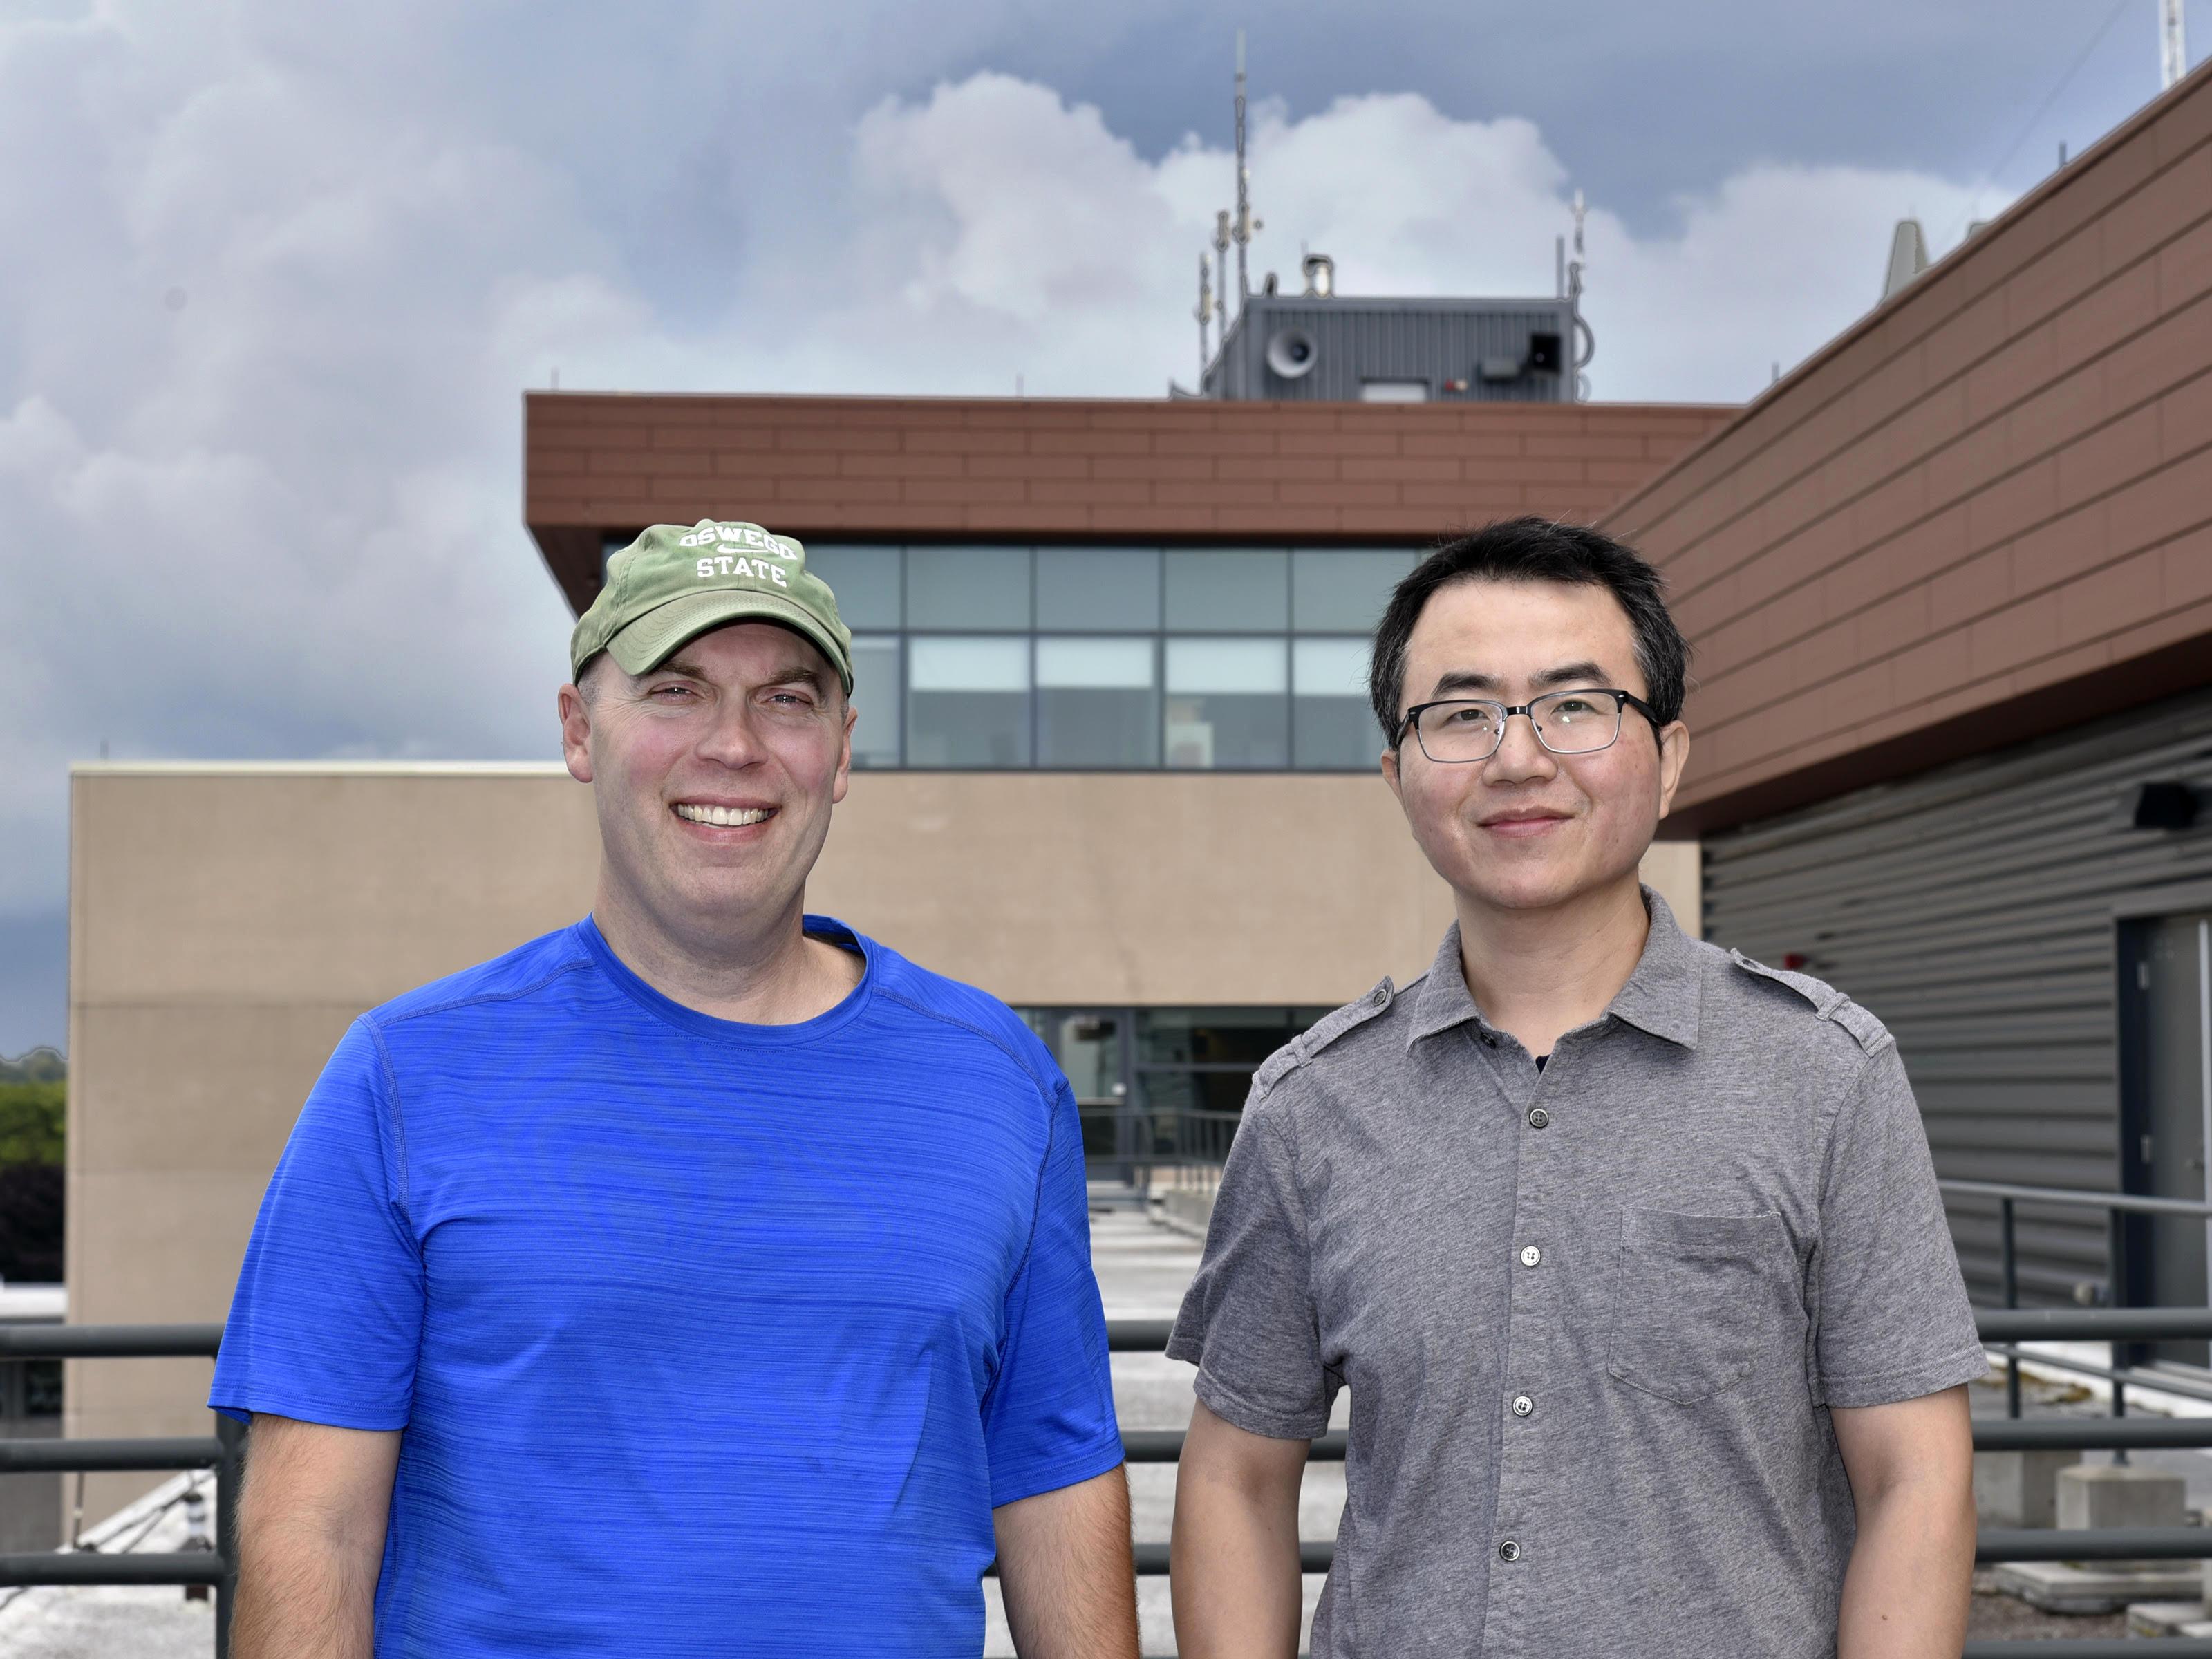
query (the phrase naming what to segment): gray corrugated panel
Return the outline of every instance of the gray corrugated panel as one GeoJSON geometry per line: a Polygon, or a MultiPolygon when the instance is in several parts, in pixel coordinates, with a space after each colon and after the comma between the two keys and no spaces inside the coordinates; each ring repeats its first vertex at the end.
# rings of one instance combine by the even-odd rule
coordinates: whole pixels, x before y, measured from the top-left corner
{"type": "MultiPolygon", "coordinates": [[[[2125,828],[2121,811],[2139,782],[2178,778],[2212,790],[2212,693],[2202,692],[1707,839],[1704,917],[1707,938],[1774,963],[1791,953],[1886,1020],[1915,1085],[1940,1173],[1948,1176],[2112,1190],[2119,1182],[2116,901],[2148,888],[2212,877],[2212,827],[2172,835],[2125,828]]],[[[2031,1299],[2064,1299],[2077,1282],[2106,1280],[2108,1228],[2103,1212],[2023,1206],[2019,1231],[2021,1285],[2031,1299]]],[[[1987,1203],[1956,1210],[1954,1233],[1977,1297],[1993,1297],[1998,1277],[1996,1207],[1987,1203]]]]}

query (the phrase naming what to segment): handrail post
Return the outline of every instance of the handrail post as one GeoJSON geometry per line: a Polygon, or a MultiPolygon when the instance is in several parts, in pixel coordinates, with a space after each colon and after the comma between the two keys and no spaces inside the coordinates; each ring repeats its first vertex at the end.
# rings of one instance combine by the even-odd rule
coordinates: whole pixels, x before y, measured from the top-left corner
{"type": "MultiPolygon", "coordinates": [[[[2004,1304],[2008,1310],[2019,1307],[2018,1297],[2014,1200],[2008,1196],[2001,1199],[2001,1270],[2004,1304]]],[[[2007,1353],[2007,1395],[2008,1417],[2017,1419],[2021,1415],[2021,1383],[2018,1347],[2015,1344],[2007,1353]]]]}
{"type": "Polygon", "coordinates": [[[247,1427],[227,1414],[216,1413],[216,1436],[224,1450],[216,1470],[216,1539],[222,1573],[214,1597],[215,1659],[228,1659],[239,1565],[238,1507],[247,1427]]]}

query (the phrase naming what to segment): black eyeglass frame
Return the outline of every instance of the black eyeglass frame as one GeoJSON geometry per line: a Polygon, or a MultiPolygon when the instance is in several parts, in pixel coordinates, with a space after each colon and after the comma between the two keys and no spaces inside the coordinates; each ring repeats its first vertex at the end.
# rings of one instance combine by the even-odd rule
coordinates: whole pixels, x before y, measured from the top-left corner
{"type": "Polygon", "coordinates": [[[1527,717],[1541,748],[1564,757],[1603,752],[1619,741],[1621,707],[1632,707],[1651,724],[1656,738],[1663,739],[1664,726],[1650,703],[1621,688],[1574,687],[1540,695],[1528,704],[1509,706],[1491,699],[1448,698],[1414,705],[1402,714],[1395,741],[1401,748],[1405,733],[1410,727],[1424,757],[1435,764],[1475,764],[1489,760],[1502,746],[1507,725],[1516,714],[1527,717]],[[1565,696],[1607,696],[1616,700],[1616,732],[1605,744],[1585,750],[1560,750],[1547,743],[1531,711],[1534,703],[1565,696]],[[1421,739],[1418,720],[1427,709],[1437,707],[1479,705],[1503,711],[1498,725],[1498,740],[1492,750],[1480,756],[1447,760],[1431,755],[1421,739]]]}

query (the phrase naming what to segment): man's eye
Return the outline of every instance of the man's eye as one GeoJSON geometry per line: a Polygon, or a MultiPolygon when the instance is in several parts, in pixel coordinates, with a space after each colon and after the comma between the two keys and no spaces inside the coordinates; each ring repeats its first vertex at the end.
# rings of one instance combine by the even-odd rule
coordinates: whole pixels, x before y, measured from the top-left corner
{"type": "Polygon", "coordinates": [[[1490,711],[1480,706],[1469,706],[1449,710],[1445,716],[1447,723],[1471,724],[1488,724],[1491,719],[1490,711]]]}

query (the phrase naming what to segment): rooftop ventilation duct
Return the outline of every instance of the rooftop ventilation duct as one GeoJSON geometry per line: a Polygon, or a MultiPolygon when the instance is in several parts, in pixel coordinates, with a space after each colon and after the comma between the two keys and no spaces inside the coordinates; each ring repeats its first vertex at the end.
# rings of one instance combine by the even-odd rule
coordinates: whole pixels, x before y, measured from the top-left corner
{"type": "Polygon", "coordinates": [[[1304,294],[1307,297],[1325,298],[1334,295],[1334,260],[1326,254],[1313,253],[1305,255],[1301,262],[1304,283],[1304,294]]]}

